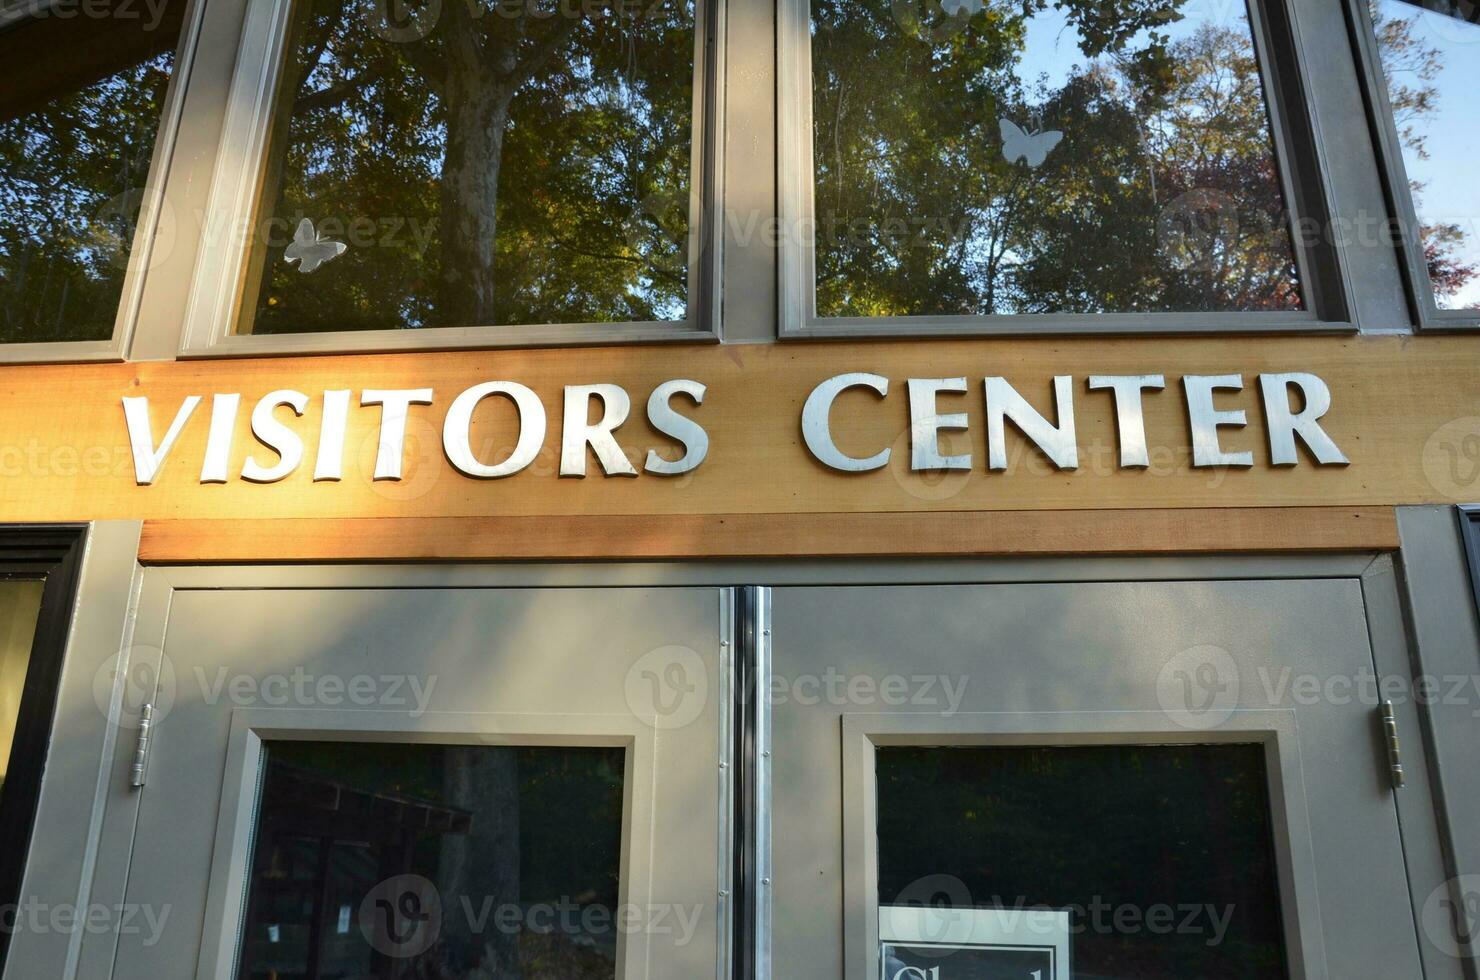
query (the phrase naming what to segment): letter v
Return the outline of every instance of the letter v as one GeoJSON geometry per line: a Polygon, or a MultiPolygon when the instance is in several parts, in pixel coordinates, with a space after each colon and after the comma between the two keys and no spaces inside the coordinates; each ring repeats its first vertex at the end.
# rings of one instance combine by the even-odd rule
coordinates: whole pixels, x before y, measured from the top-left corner
{"type": "Polygon", "coordinates": [[[185,425],[201,401],[201,396],[191,395],[184,400],[161,443],[155,448],[152,434],[147,397],[124,397],[122,401],[134,461],[137,483],[142,486],[150,486],[185,425]]]}

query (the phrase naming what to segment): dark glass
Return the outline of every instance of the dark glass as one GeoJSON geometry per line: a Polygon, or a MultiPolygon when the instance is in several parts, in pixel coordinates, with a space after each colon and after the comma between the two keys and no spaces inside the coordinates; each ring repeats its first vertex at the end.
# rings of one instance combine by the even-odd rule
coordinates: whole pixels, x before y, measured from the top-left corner
{"type": "Polygon", "coordinates": [[[101,3],[68,8],[71,13],[39,16],[0,31],[0,343],[105,340],[112,336],[180,33],[185,0],[101,3]]]}
{"type": "Polygon", "coordinates": [[[1474,178],[1474,161],[1480,157],[1480,116],[1473,94],[1480,89],[1480,6],[1458,0],[1426,0],[1421,4],[1397,0],[1378,0],[1370,6],[1383,71],[1419,226],[1417,233],[1434,296],[1439,309],[1480,309],[1480,183],[1474,178]]]}
{"type": "Polygon", "coordinates": [[[1066,314],[1298,310],[1304,304],[1248,13],[1241,4],[1083,0],[812,0],[812,32],[817,312],[822,317],[887,317],[913,315],[1066,314]]]}
{"type": "Polygon", "coordinates": [[[1266,980],[1287,976],[1263,751],[1259,745],[881,748],[877,752],[880,905],[920,904],[1015,909],[1044,907],[1069,911],[1073,977],[1148,980],[1266,980]]]}
{"type": "Polygon", "coordinates": [[[505,747],[375,743],[275,742],[268,745],[238,977],[242,980],[298,980],[424,978],[451,980],[514,976],[529,980],[591,980],[615,978],[625,754],[619,748],[505,747]]]}
{"type": "Polygon", "coordinates": [[[680,320],[686,316],[695,15],[692,0],[496,0],[482,4],[458,0],[300,0],[293,25],[249,276],[245,333],[680,320]]]}

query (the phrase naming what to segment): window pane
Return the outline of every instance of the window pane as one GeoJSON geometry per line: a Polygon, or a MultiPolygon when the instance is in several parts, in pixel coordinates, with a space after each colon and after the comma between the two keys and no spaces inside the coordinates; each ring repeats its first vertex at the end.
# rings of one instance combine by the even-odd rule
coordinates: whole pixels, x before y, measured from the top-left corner
{"type": "Polygon", "coordinates": [[[9,764],[43,593],[44,581],[0,581],[0,788],[3,788],[9,764]]]}
{"type": "Polygon", "coordinates": [[[1303,301],[1249,17],[1240,3],[1210,4],[1027,0],[812,0],[817,311],[822,317],[987,314],[1266,311],[1301,309],[1303,301]]]}
{"type": "Polygon", "coordinates": [[[623,750],[615,748],[531,748],[373,743],[277,742],[268,745],[243,941],[240,980],[305,980],[323,977],[376,978],[431,977],[453,980],[511,976],[532,980],[614,980],[623,803],[623,750]]]}
{"type": "Polygon", "coordinates": [[[31,19],[0,33],[0,343],[100,340],[111,338],[180,32],[184,0],[159,3],[86,4],[71,16],[31,19]]]}
{"type": "Polygon", "coordinates": [[[398,0],[301,0],[290,44],[255,253],[250,268],[246,331],[264,333],[531,324],[679,320],[686,315],[695,10],[691,0],[557,2],[553,0],[430,0],[424,9],[398,0]],[[404,17],[386,19],[386,5],[404,17]]]}
{"type": "Polygon", "coordinates": [[[1073,976],[1146,980],[1266,980],[1287,975],[1263,752],[1258,745],[882,748],[877,751],[879,904],[1016,910],[1044,908],[1068,911],[1073,976]]]}
{"type": "Polygon", "coordinates": [[[1474,102],[1480,83],[1480,15],[1475,4],[1430,0],[1420,5],[1396,0],[1379,0],[1371,6],[1381,62],[1420,227],[1418,233],[1437,305],[1442,309],[1480,309],[1480,184],[1474,179],[1474,161],[1480,157],[1480,115],[1474,102]]]}

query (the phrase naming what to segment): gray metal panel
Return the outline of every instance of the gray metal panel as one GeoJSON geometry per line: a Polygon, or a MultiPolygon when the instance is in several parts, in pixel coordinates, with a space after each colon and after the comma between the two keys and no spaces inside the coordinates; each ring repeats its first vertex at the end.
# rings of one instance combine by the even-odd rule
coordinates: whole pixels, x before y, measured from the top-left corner
{"type": "MultiPolygon", "coordinates": [[[[1439,808],[1439,797],[1428,740],[1421,735],[1425,727],[1422,710],[1410,696],[1394,698],[1406,784],[1396,797],[1403,834],[1403,844],[1415,909],[1421,912],[1429,896],[1443,887],[1451,875],[1447,854],[1447,829],[1439,808]]],[[[1410,678],[1424,673],[1412,656],[1413,649],[1405,626],[1401,593],[1393,557],[1387,554],[1377,558],[1361,579],[1377,673],[1384,677],[1410,678]]],[[[1463,963],[1440,946],[1421,922],[1420,948],[1427,980],[1474,980],[1463,963]]]]}
{"type": "MultiPolygon", "coordinates": [[[[101,849],[99,841],[111,756],[119,732],[109,721],[95,691],[106,698],[117,675],[113,659],[128,647],[138,578],[143,574],[136,564],[140,527],[138,522],[95,523],[89,530],[76,605],[59,692],[54,728],[22,890],[22,900],[45,910],[85,908],[108,900],[93,893],[94,879],[126,864],[127,852],[101,849]]],[[[76,976],[82,929],[31,931],[22,928],[14,935],[5,972],[6,980],[28,980],[35,977],[67,979],[76,976]]]]}
{"type": "MultiPolygon", "coordinates": [[[[967,685],[957,711],[983,712],[1164,711],[1156,696],[1159,671],[1180,651],[1208,643],[1227,650],[1237,667],[1236,706],[1245,709],[1294,709],[1313,846],[1320,920],[1301,911],[1301,938],[1322,947],[1331,977],[1417,977],[1422,975],[1395,805],[1374,733],[1374,708],[1362,703],[1294,703],[1287,681],[1304,674],[1320,679],[1358,676],[1374,669],[1359,579],[1310,581],[1035,584],[966,587],[777,589],[773,598],[774,673],[784,679],[823,675],[829,668],[850,676],[943,675],[967,685]]],[[[774,958],[778,977],[843,977],[844,877],[857,862],[844,856],[840,833],[844,820],[839,734],[844,713],[891,711],[946,713],[951,704],[938,692],[934,704],[913,703],[901,709],[857,702],[774,705],[774,815],[776,904],[774,958]]]]}
{"type": "Polygon", "coordinates": [[[1347,25],[1341,5],[1320,0],[1293,0],[1291,6],[1309,81],[1305,94],[1318,131],[1318,146],[1296,152],[1319,152],[1333,204],[1332,224],[1318,233],[1339,246],[1347,273],[1345,285],[1353,319],[1363,332],[1412,332],[1413,321],[1406,299],[1399,259],[1386,236],[1374,230],[1383,226],[1389,212],[1380,168],[1366,117],[1359,69],[1351,46],[1338,41],[1347,36],[1347,25]]]}
{"type": "Polygon", "coordinates": [[[157,943],[142,933],[119,938],[114,978],[196,977],[203,939],[209,951],[220,930],[206,918],[214,888],[241,854],[219,851],[220,827],[240,827],[234,806],[250,806],[236,789],[242,774],[228,765],[234,721],[278,710],[296,730],[310,730],[315,713],[323,718],[324,738],[352,729],[378,733],[410,728],[476,738],[491,725],[518,731],[521,717],[545,727],[563,718],[564,731],[608,733],[615,718],[631,725],[644,716],[630,699],[630,680],[651,655],[676,646],[688,649],[708,680],[697,702],[683,701],[682,716],[652,723],[650,780],[628,787],[631,813],[652,812],[650,823],[625,827],[633,854],[652,856],[631,866],[628,883],[654,905],[700,911],[701,926],[692,941],[681,945],[678,935],[649,935],[653,959],[647,976],[685,978],[714,975],[723,942],[721,901],[730,856],[716,853],[724,781],[720,668],[727,596],[721,589],[598,590],[348,589],[333,590],[181,590],[169,596],[168,637],[144,639],[164,647],[159,721],[139,810],[126,901],[145,907],[169,907],[170,917],[157,943]],[[400,676],[416,678],[428,696],[420,702],[329,705],[289,693],[287,703],[254,693],[245,701],[231,694],[230,679],[290,675],[298,667],[315,677],[400,676]]]}
{"type": "Polygon", "coordinates": [[[994,582],[1088,581],[1360,577],[1374,559],[1372,555],[1303,557],[1231,555],[1140,558],[1034,558],[1012,559],[955,558],[908,560],[839,560],[577,563],[291,565],[159,567],[153,570],[175,588],[508,587],[641,587],[683,585],[725,585],[740,581],[785,585],[911,584],[994,582]]]}
{"type": "MultiPolygon", "coordinates": [[[[1480,625],[1455,508],[1443,507],[1399,508],[1398,515],[1402,547],[1402,574],[1414,648],[1415,672],[1440,679],[1443,688],[1437,701],[1421,708],[1443,819],[1448,829],[1450,875],[1480,876],[1480,836],[1475,829],[1480,809],[1480,768],[1476,764],[1480,733],[1480,625]]],[[[1468,976],[1480,975],[1480,966],[1471,958],[1468,976]]],[[[1471,879],[1470,890],[1480,885],[1480,878],[1471,879]]]]}
{"type": "Polygon", "coordinates": [[[723,223],[722,310],[722,337],[726,343],[770,342],[777,337],[776,305],[778,248],[776,202],[775,3],[740,2],[726,4],[726,81],[724,89],[726,131],[721,134],[725,170],[722,205],[716,219],[723,223]]]}

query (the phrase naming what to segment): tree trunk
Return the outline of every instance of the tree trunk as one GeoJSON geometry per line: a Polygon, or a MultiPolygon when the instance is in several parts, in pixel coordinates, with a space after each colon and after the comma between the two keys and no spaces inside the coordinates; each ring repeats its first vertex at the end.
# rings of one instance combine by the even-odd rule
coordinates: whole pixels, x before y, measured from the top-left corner
{"type": "Polygon", "coordinates": [[[497,227],[497,199],[506,126],[513,93],[492,80],[492,72],[460,70],[457,66],[448,66],[446,150],[441,183],[441,321],[447,326],[484,326],[496,323],[495,246],[497,227]]]}
{"type": "Polygon", "coordinates": [[[473,812],[472,825],[467,835],[449,835],[443,839],[441,854],[444,937],[470,953],[467,976],[520,980],[519,930],[500,930],[500,908],[520,904],[521,865],[518,749],[510,747],[449,746],[446,750],[444,777],[448,803],[473,812]],[[481,931],[473,933],[474,924],[481,921],[481,931]]]}
{"type": "Polygon", "coordinates": [[[441,181],[441,248],[440,321],[448,326],[480,326],[497,324],[494,258],[497,227],[497,202],[506,130],[514,97],[523,84],[544,68],[569,38],[583,18],[570,15],[559,16],[542,36],[530,37],[528,11],[513,23],[486,11],[475,14],[468,0],[447,0],[442,29],[445,65],[441,92],[446,112],[446,148],[441,181]]]}

